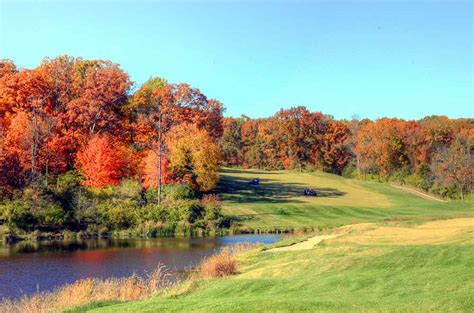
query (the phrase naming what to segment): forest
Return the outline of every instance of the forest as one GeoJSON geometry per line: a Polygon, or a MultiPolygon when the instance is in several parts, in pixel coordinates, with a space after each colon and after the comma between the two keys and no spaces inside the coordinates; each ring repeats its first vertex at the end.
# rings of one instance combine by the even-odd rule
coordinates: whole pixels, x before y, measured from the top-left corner
{"type": "Polygon", "coordinates": [[[219,181],[219,171],[222,166],[278,170],[323,171],[351,178],[406,184],[444,198],[463,200],[473,187],[474,119],[468,118],[453,119],[443,116],[432,116],[410,121],[395,118],[338,120],[320,112],[313,112],[302,106],[279,110],[273,117],[253,119],[248,117],[225,117],[222,103],[205,95],[198,89],[184,83],[170,83],[163,78],[153,77],[138,87],[119,65],[106,60],[87,60],[66,55],[51,59],[46,58],[35,69],[20,69],[10,60],[0,60],[0,231],[7,240],[23,233],[38,237],[59,233],[65,237],[69,235],[96,236],[115,234],[121,236],[154,236],[176,234],[210,234],[230,227],[231,220],[223,215],[216,187],[219,181]]]}

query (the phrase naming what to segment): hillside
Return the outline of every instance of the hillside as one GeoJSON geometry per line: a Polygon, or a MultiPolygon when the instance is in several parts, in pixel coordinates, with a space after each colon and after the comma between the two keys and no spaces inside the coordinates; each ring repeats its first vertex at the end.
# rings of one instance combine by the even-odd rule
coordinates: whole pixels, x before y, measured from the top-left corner
{"type": "Polygon", "coordinates": [[[458,216],[470,216],[474,213],[472,203],[450,202],[441,202],[426,199],[405,191],[397,189],[387,184],[346,179],[339,176],[325,173],[302,173],[286,171],[267,171],[234,169],[226,168],[221,173],[219,192],[223,201],[224,213],[233,217],[235,221],[245,227],[263,231],[280,230],[299,228],[311,228],[335,226],[361,222],[410,219],[425,220],[458,216]],[[307,187],[315,189],[319,193],[317,197],[303,196],[303,190],[307,187]],[[260,186],[252,186],[247,183],[252,179],[256,177],[260,178],[260,186]]]}

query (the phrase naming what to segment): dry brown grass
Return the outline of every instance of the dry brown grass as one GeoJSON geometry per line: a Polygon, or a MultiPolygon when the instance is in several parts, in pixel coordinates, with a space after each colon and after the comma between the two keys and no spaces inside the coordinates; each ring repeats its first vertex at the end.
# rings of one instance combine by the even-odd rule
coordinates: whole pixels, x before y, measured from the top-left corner
{"type": "Polygon", "coordinates": [[[219,254],[211,256],[203,260],[198,270],[198,278],[205,279],[223,277],[233,275],[237,273],[238,269],[238,262],[235,256],[246,251],[250,250],[255,249],[263,245],[260,243],[245,243],[243,244],[233,245],[222,250],[219,254]]]}
{"type": "Polygon", "coordinates": [[[213,278],[229,276],[237,273],[237,262],[234,256],[226,251],[221,252],[223,253],[209,257],[202,262],[199,273],[202,278],[213,278]]]}
{"type": "Polygon", "coordinates": [[[126,278],[117,279],[113,278],[103,280],[99,279],[85,279],[79,280],[74,283],[65,286],[51,293],[38,293],[30,296],[26,296],[17,301],[7,300],[0,304],[0,312],[10,313],[32,313],[55,312],[62,311],[90,303],[100,301],[126,301],[144,299],[152,296],[163,290],[168,284],[168,274],[165,269],[161,264],[149,275],[145,278],[141,278],[136,275],[126,278]]]}

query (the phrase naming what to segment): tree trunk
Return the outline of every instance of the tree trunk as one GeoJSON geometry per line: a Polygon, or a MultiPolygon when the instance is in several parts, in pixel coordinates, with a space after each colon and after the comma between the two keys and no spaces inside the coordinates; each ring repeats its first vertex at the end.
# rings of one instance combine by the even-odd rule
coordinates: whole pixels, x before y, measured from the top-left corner
{"type": "Polygon", "coordinates": [[[158,167],[157,188],[157,205],[160,205],[161,201],[161,194],[162,190],[161,186],[162,176],[162,118],[161,107],[160,110],[158,118],[158,167]]]}

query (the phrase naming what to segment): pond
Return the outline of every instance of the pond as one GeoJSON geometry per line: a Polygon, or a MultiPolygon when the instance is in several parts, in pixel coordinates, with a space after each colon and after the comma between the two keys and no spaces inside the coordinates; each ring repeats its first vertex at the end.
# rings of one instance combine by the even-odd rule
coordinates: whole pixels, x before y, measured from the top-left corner
{"type": "Polygon", "coordinates": [[[183,274],[184,270],[200,263],[203,258],[213,254],[225,246],[241,243],[255,242],[272,243],[278,240],[279,235],[239,235],[218,237],[190,238],[122,239],[95,239],[65,242],[43,242],[39,243],[21,242],[14,245],[0,246],[0,298],[16,298],[39,291],[50,291],[65,284],[71,283],[79,279],[91,277],[97,278],[124,277],[134,274],[143,275],[152,271],[161,263],[167,267],[175,278],[183,274]]]}

